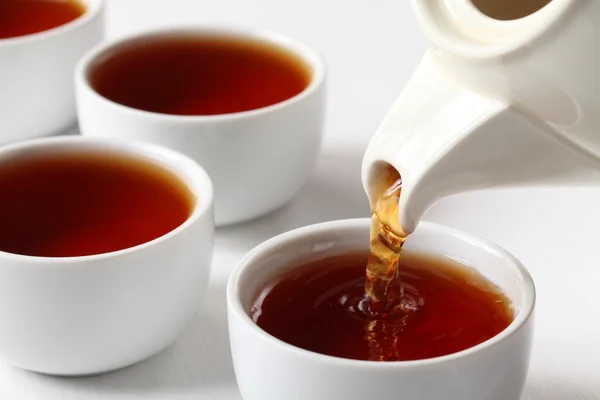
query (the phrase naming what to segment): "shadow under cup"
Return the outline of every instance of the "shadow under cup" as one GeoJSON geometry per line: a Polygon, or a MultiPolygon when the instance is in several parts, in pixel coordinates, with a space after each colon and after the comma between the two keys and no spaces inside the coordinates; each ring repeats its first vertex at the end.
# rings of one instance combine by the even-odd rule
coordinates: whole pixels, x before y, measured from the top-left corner
{"type": "MultiPolygon", "coordinates": [[[[200,306],[208,281],[212,252],[214,229],[212,205],[212,185],[206,172],[192,160],[174,151],[153,145],[74,136],[32,140],[0,148],[0,165],[6,168],[13,161],[27,166],[27,160],[62,158],[76,155],[83,158],[106,157],[116,160],[128,160],[150,165],[173,175],[188,189],[193,198],[191,212],[185,221],[169,232],[138,245],[110,252],[78,256],[37,256],[0,251],[0,356],[12,365],[33,371],[56,375],[89,375],[125,367],[152,356],[172,343],[200,306]]],[[[42,216],[69,211],[58,209],[62,206],[54,201],[42,212],[30,210],[42,216]]],[[[115,225],[111,234],[117,237],[129,228],[124,219],[123,226],[115,225]]],[[[78,240],[77,236],[69,236],[70,240],[78,240]]],[[[82,236],[89,236],[89,232],[82,232],[82,236]]],[[[138,207],[145,207],[142,200],[138,207]]],[[[86,228],[93,230],[94,224],[86,228]]]]}
{"type": "Polygon", "coordinates": [[[307,260],[360,251],[368,252],[370,219],[337,221],[305,227],[283,234],[260,245],[249,253],[238,265],[230,278],[227,295],[230,339],[237,381],[245,400],[274,400],[284,398],[290,400],[345,398],[349,400],[371,398],[386,400],[408,399],[435,400],[442,398],[452,400],[518,400],[522,392],[528,371],[533,329],[533,315],[535,292],[531,277],[520,263],[506,251],[491,243],[465,233],[429,223],[423,222],[406,243],[406,251],[455,260],[475,269],[502,290],[511,302],[515,319],[504,331],[487,341],[464,351],[436,358],[414,361],[386,362],[361,361],[337,358],[311,352],[290,345],[275,338],[254,324],[249,314],[257,293],[275,277],[307,260]]]}

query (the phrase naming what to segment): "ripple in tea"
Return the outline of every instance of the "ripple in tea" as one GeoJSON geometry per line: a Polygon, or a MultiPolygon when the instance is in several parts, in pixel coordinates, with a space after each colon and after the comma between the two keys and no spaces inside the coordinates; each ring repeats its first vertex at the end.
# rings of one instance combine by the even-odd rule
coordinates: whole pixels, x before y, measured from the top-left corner
{"type": "Polygon", "coordinates": [[[195,198],[182,181],[174,174],[149,162],[117,155],[59,153],[26,157],[2,162],[0,171],[0,251],[23,255],[53,257],[85,256],[116,251],[145,243],[166,234],[179,226],[189,218],[195,203],[195,198]]]}
{"type": "Polygon", "coordinates": [[[0,39],[22,36],[42,32],[68,23],[78,18],[84,14],[86,10],[85,6],[80,2],[76,0],[0,0],[0,39]]]}
{"type": "Polygon", "coordinates": [[[177,35],[126,44],[107,52],[92,68],[89,77],[92,87],[101,95],[114,102],[137,109],[156,113],[180,115],[208,115],[227,114],[252,110],[276,104],[299,94],[309,85],[312,73],[305,62],[287,50],[265,42],[223,37],[195,36],[191,34],[186,36],[177,35]]]}
{"type": "Polygon", "coordinates": [[[270,282],[256,298],[251,313],[253,320],[265,331],[291,345],[322,354],[349,359],[379,361],[399,361],[424,359],[447,355],[467,349],[488,340],[503,331],[514,320],[509,301],[501,291],[475,271],[447,260],[435,259],[403,252],[397,275],[403,286],[403,301],[415,309],[411,312],[394,312],[386,315],[371,313],[368,297],[365,292],[365,270],[368,254],[344,254],[309,262],[294,268],[270,282]]]}

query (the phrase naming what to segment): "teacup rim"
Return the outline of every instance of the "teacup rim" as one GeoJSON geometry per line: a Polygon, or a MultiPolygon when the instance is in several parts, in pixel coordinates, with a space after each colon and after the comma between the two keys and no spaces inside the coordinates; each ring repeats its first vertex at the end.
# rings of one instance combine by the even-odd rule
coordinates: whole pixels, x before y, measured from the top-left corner
{"type": "Polygon", "coordinates": [[[64,257],[50,257],[26,255],[0,251],[0,260],[5,259],[59,266],[65,266],[92,261],[104,260],[119,257],[158,245],[179,235],[196,223],[208,213],[212,212],[214,197],[214,189],[210,177],[203,167],[189,157],[172,149],[156,144],[119,139],[89,137],[78,135],[74,136],[60,136],[32,139],[10,144],[0,147],[0,158],[7,153],[13,153],[33,148],[56,145],[77,146],[77,144],[86,143],[92,146],[96,145],[105,147],[109,153],[116,150],[128,155],[138,155],[147,160],[153,160],[160,168],[166,168],[167,159],[176,160],[171,165],[178,164],[174,171],[188,189],[197,188],[201,195],[197,196],[195,205],[192,212],[184,222],[168,233],[141,244],[115,251],[82,256],[64,257]],[[185,179],[178,173],[184,170],[194,178],[185,179]]]}
{"type": "Polygon", "coordinates": [[[0,49],[15,46],[17,46],[44,40],[57,36],[70,33],[80,27],[86,25],[97,18],[104,11],[107,0],[93,0],[93,4],[89,5],[86,4],[86,11],[80,16],[73,20],[61,25],[40,32],[19,36],[0,39],[0,49]]]}
{"type": "Polygon", "coordinates": [[[536,300],[536,289],[532,278],[529,272],[519,260],[504,248],[486,239],[464,231],[433,222],[425,221],[420,222],[418,230],[428,229],[436,230],[482,247],[493,254],[508,261],[521,277],[519,284],[524,294],[522,306],[512,322],[508,327],[497,335],[477,345],[461,351],[443,356],[418,360],[387,362],[379,362],[341,358],[322,354],[303,349],[287,343],[271,335],[254,323],[244,309],[240,297],[241,278],[245,269],[252,265],[254,260],[260,259],[261,254],[273,248],[288,244],[300,238],[337,230],[368,230],[370,226],[370,218],[354,218],[323,222],[294,229],[271,238],[255,247],[250,251],[237,263],[228,280],[226,294],[228,309],[249,330],[283,351],[313,360],[331,364],[342,367],[357,368],[398,369],[423,367],[450,363],[467,357],[471,357],[487,349],[498,345],[514,335],[532,318],[536,300]]]}
{"type": "Polygon", "coordinates": [[[291,106],[309,97],[325,84],[328,68],[324,57],[314,46],[306,42],[275,30],[230,24],[188,24],[173,26],[162,26],[131,33],[112,40],[105,41],[91,48],[78,62],[75,69],[75,77],[76,85],[87,91],[97,100],[115,110],[139,117],[175,123],[195,123],[229,121],[262,116],[291,106]],[[281,46],[296,55],[314,69],[314,74],[309,84],[299,93],[287,99],[267,106],[245,111],[211,115],[180,115],[155,112],[143,110],[121,104],[103,96],[94,89],[89,80],[88,72],[93,63],[106,52],[129,43],[149,38],[163,38],[185,34],[192,34],[204,35],[211,34],[223,36],[228,34],[241,39],[256,40],[261,40],[281,46]]]}

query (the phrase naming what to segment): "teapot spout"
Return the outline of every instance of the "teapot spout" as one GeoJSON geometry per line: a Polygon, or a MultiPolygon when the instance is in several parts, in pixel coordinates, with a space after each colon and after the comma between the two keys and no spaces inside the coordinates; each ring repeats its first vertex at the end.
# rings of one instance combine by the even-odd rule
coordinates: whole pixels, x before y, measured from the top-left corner
{"type": "Polygon", "coordinates": [[[577,146],[544,122],[528,116],[506,103],[483,96],[459,85],[449,78],[428,53],[403,93],[389,112],[365,153],[362,170],[363,184],[367,193],[376,182],[383,166],[393,166],[402,177],[402,191],[398,209],[401,227],[406,235],[413,232],[427,209],[443,197],[463,192],[488,188],[545,185],[594,185],[600,183],[600,162],[596,156],[577,146]]]}

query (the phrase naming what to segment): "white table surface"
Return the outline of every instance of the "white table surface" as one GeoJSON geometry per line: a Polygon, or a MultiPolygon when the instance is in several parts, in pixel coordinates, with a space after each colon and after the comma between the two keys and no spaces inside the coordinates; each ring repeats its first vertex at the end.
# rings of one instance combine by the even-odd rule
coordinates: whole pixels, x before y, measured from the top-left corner
{"type": "MultiPolygon", "coordinates": [[[[261,241],[295,227],[333,219],[368,216],[368,209],[359,174],[362,153],[382,117],[410,76],[427,45],[411,16],[406,0],[112,0],[108,14],[108,37],[113,38],[131,32],[165,25],[220,23],[263,27],[281,31],[312,43],[324,54],[330,67],[330,95],[327,133],[320,162],[311,180],[293,203],[272,215],[244,225],[218,231],[210,287],[201,310],[176,344],[152,359],[120,371],[96,377],[69,379],[39,375],[0,364],[0,399],[88,400],[97,399],[240,399],[235,384],[228,345],[225,306],[225,286],[228,273],[243,254],[261,241]]],[[[519,257],[531,271],[538,288],[537,328],[531,370],[523,400],[600,400],[600,229],[600,189],[524,190],[466,194],[448,199],[433,208],[426,218],[465,229],[498,242],[519,257]]]]}

